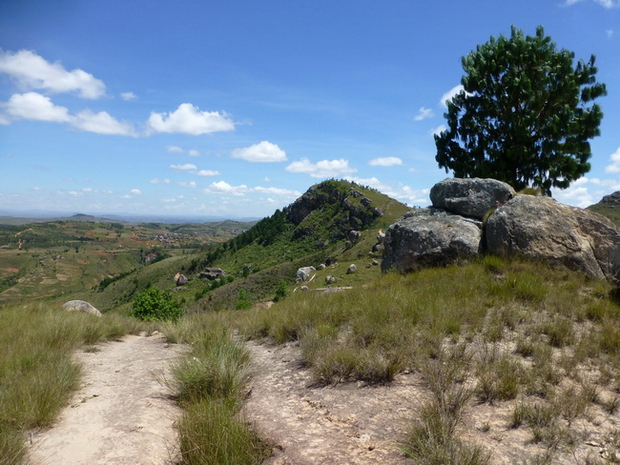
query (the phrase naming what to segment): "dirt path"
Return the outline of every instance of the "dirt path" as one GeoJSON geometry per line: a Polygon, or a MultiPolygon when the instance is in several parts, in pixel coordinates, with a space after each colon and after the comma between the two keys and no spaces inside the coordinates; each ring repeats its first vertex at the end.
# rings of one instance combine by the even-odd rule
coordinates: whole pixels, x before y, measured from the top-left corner
{"type": "Polygon", "coordinates": [[[316,465],[320,464],[367,465],[380,463],[387,465],[413,464],[398,450],[396,441],[400,439],[412,416],[416,397],[420,391],[420,379],[418,375],[401,375],[389,386],[365,386],[362,382],[319,388],[310,386],[312,381],[309,370],[299,367],[299,348],[292,346],[275,347],[249,342],[248,346],[251,350],[253,361],[252,391],[245,407],[246,418],[254,423],[260,435],[274,445],[274,456],[266,461],[264,465],[316,465]]]}
{"type": "Polygon", "coordinates": [[[32,437],[33,444],[30,453],[30,465],[75,465],[79,464],[156,465],[173,463],[176,450],[176,435],[173,424],[180,411],[170,396],[170,391],[162,382],[170,363],[184,350],[184,346],[167,344],[163,336],[159,334],[148,337],[127,336],[122,341],[102,344],[98,352],[76,354],[77,359],[83,366],[83,377],[82,386],[53,427],[32,437]]]}

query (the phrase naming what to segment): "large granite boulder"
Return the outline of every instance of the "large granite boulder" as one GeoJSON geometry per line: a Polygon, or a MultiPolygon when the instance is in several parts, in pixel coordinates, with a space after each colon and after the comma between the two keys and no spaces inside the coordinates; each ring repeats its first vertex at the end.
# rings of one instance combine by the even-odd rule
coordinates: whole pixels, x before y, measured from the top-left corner
{"type": "Polygon", "coordinates": [[[428,267],[443,266],[472,258],[479,254],[482,234],[481,222],[433,208],[412,210],[387,229],[384,241],[385,249],[382,264],[382,270],[386,272],[392,269],[402,273],[417,270],[428,267]]]}
{"type": "Polygon", "coordinates": [[[79,311],[94,315],[101,318],[102,315],[99,310],[89,303],[85,301],[81,300],[72,300],[63,304],[63,308],[68,311],[79,311]]]}
{"type": "Polygon", "coordinates": [[[494,179],[474,178],[448,178],[434,185],[430,192],[430,198],[433,206],[463,216],[475,218],[482,220],[488,211],[505,203],[516,195],[515,191],[510,185],[494,179]]]}
{"type": "Polygon", "coordinates": [[[316,271],[316,268],[312,266],[305,266],[307,267],[302,267],[297,270],[296,275],[296,280],[297,282],[304,281],[308,281],[312,278],[312,273],[316,271]]]}
{"type": "Polygon", "coordinates": [[[591,211],[569,206],[558,202],[551,198],[519,195],[500,207],[487,219],[485,236],[488,252],[505,257],[524,257],[540,260],[550,264],[561,264],[575,270],[582,271],[592,278],[606,279],[616,286],[620,284],[620,230],[607,218],[591,211]]]}

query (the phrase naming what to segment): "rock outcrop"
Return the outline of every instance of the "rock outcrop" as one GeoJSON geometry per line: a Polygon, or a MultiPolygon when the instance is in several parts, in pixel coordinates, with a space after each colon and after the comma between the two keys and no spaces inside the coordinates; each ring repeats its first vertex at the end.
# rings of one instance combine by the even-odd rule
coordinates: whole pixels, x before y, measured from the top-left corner
{"type": "MultiPolygon", "coordinates": [[[[605,217],[594,212],[562,204],[549,197],[524,195],[516,195],[513,188],[494,179],[448,179],[437,184],[430,190],[433,207],[412,210],[388,228],[384,242],[385,249],[382,265],[383,272],[392,269],[401,272],[415,271],[425,267],[444,266],[472,258],[483,252],[506,257],[523,257],[542,261],[551,265],[560,265],[583,272],[592,278],[605,279],[616,286],[620,286],[620,229],[605,217]],[[484,229],[481,220],[488,215],[484,229]]],[[[610,203],[617,197],[614,192],[609,198],[610,203]]]]}
{"type": "Polygon", "coordinates": [[[71,300],[62,305],[64,310],[71,311],[79,311],[94,315],[98,317],[102,316],[101,312],[90,303],[82,300],[71,300]]]}
{"type": "Polygon", "coordinates": [[[382,265],[383,272],[393,269],[400,272],[406,272],[413,271],[428,267],[445,266],[455,262],[470,259],[479,254],[482,235],[482,225],[480,221],[470,219],[435,208],[427,208],[412,210],[387,229],[384,241],[385,250],[382,265]]]}
{"type": "Polygon", "coordinates": [[[474,178],[448,178],[434,185],[429,193],[433,207],[444,209],[455,214],[482,220],[489,210],[501,206],[517,194],[511,186],[503,182],[492,179],[474,178]]]}
{"type": "Polygon", "coordinates": [[[572,269],[582,271],[592,278],[605,279],[616,285],[620,285],[620,230],[608,218],[590,211],[566,205],[547,197],[536,197],[525,195],[519,195],[495,211],[489,218],[486,225],[486,242],[489,253],[505,257],[520,256],[543,261],[552,265],[564,265],[572,269]]]}

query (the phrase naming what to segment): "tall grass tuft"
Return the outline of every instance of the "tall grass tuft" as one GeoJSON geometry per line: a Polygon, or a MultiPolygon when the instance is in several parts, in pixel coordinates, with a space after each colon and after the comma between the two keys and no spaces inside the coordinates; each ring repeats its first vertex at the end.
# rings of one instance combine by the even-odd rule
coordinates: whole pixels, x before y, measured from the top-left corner
{"type": "Polygon", "coordinates": [[[230,331],[226,315],[222,313],[205,313],[184,317],[175,324],[168,324],[164,329],[170,340],[189,344],[194,349],[173,367],[171,385],[176,391],[184,412],[178,424],[180,443],[181,463],[185,465],[225,464],[244,465],[259,464],[269,455],[268,449],[240,416],[240,406],[246,395],[247,383],[249,379],[249,353],[242,343],[234,338],[230,331]]]}

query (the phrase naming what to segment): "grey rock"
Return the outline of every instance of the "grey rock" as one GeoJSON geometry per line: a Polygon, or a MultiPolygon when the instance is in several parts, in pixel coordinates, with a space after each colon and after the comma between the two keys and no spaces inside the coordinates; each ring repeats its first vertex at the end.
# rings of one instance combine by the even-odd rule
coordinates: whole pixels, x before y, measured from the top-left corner
{"type": "Polygon", "coordinates": [[[503,182],[492,179],[478,178],[448,178],[434,185],[429,193],[433,207],[444,209],[452,213],[482,220],[488,211],[505,203],[516,195],[514,189],[509,185],[503,182]]]}
{"type": "Polygon", "coordinates": [[[357,270],[357,266],[354,264],[350,264],[348,268],[346,273],[349,274],[355,273],[357,270]]]}
{"type": "Polygon", "coordinates": [[[102,316],[101,312],[91,304],[85,301],[81,300],[72,300],[63,304],[63,308],[68,311],[79,311],[94,315],[98,317],[102,316]]]}
{"type": "Polygon", "coordinates": [[[563,265],[571,269],[581,271],[593,278],[606,279],[617,287],[620,283],[620,229],[605,217],[590,211],[562,204],[549,197],[538,197],[526,195],[518,195],[494,212],[489,218],[486,225],[486,243],[489,252],[504,257],[515,257],[520,256],[544,261],[552,265],[563,265]]]}
{"type": "Polygon", "coordinates": [[[432,208],[412,210],[388,228],[384,243],[385,249],[382,264],[382,271],[386,272],[392,269],[402,273],[437,266],[446,266],[453,263],[470,259],[478,255],[480,251],[482,235],[482,222],[432,208]]]}
{"type": "Polygon", "coordinates": [[[317,270],[312,266],[306,266],[308,267],[303,267],[298,269],[296,274],[296,278],[298,282],[301,281],[307,281],[311,278],[312,272],[317,270]]]}
{"type": "Polygon", "coordinates": [[[336,282],[336,278],[334,276],[330,275],[328,275],[327,277],[326,275],[325,282],[327,284],[332,284],[336,282]]]}

